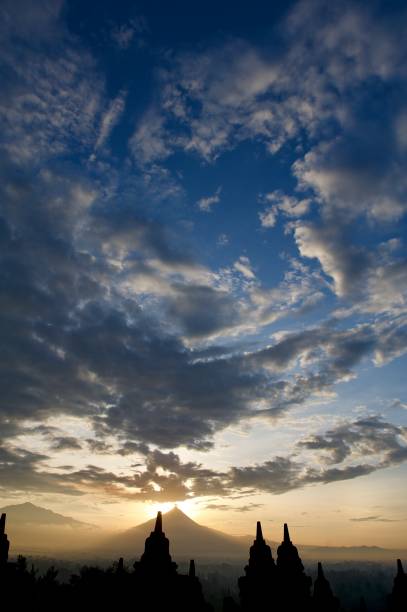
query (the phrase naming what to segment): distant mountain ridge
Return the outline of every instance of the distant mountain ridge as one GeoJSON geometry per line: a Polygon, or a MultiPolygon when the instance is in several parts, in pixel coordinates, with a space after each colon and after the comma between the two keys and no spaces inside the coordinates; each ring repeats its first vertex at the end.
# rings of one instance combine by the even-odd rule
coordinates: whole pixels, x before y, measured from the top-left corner
{"type": "MultiPolygon", "coordinates": [[[[174,560],[181,559],[198,558],[207,559],[247,559],[249,552],[249,548],[253,542],[254,536],[232,536],[211,528],[201,525],[190,518],[176,507],[163,515],[163,529],[170,541],[170,550],[174,560]]],[[[395,558],[406,556],[406,550],[399,551],[373,546],[331,546],[297,545],[304,560],[337,560],[341,559],[378,561],[383,560],[394,561],[395,558]]],[[[145,540],[153,529],[155,522],[155,518],[127,530],[104,541],[98,548],[102,552],[118,556],[137,557],[143,552],[145,540]]],[[[275,557],[280,541],[271,541],[266,538],[267,542],[271,547],[275,557]]]]}
{"type": "MultiPolygon", "coordinates": [[[[241,557],[247,554],[247,544],[238,538],[199,524],[190,518],[175,506],[173,509],[163,515],[163,529],[170,542],[171,554],[176,558],[209,557],[213,558],[220,557],[241,557]]],[[[143,552],[145,540],[154,529],[155,518],[107,539],[100,545],[100,550],[106,552],[114,552],[123,556],[138,556],[143,552]]]]}
{"type": "MultiPolygon", "coordinates": [[[[154,528],[155,518],[111,536],[104,536],[90,524],[57,513],[45,508],[27,502],[3,507],[0,511],[7,513],[7,530],[11,536],[11,551],[16,550],[20,553],[45,554],[68,554],[72,557],[98,557],[109,559],[121,557],[137,559],[144,550],[145,540],[154,528]],[[50,532],[47,541],[48,527],[50,532]]],[[[199,524],[176,507],[163,515],[163,528],[170,541],[170,551],[175,561],[189,560],[191,558],[218,561],[235,560],[241,562],[247,559],[255,535],[234,536],[199,524]]],[[[377,546],[322,546],[297,544],[303,560],[342,561],[392,561],[397,558],[407,558],[407,551],[382,548],[377,546]]],[[[274,558],[280,541],[269,540],[265,533],[267,543],[271,546],[274,558]]],[[[296,534],[292,533],[294,544],[296,534]]]]}
{"type": "Polygon", "coordinates": [[[20,526],[36,525],[47,526],[69,526],[75,528],[89,528],[95,526],[78,520],[71,517],[62,515],[50,510],[33,504],[29,502],[19,504],[6,506],[0,509],[0,513],[7,513],[7,521],[20,526]]]}

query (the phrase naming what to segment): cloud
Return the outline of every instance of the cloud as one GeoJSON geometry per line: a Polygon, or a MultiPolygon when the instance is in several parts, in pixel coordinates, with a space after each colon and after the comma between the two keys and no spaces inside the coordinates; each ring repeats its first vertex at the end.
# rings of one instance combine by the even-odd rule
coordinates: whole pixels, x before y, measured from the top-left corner
{"type": "MultiPolygon", "coordinates": [[[[220,344],[218,353],[208,357],[207,349],[183,342],[183,333],[190,339],[206,339],[230,329],[240,333],[250,324],[255,329],[285,312],[288,304],[301,306],[314,289],[312,280],[297,263],[281,286],[267,291],[256,286],[248,291],[257,311],[236,301],[227,288],[216,287],[214,276],[196,262],[160,224],[143,220],[123,209],[104,210],[92,185],[78,177],[59,175],[46,171],[34,178],[10,175],[2,184],[1,232],[5,255],[0,268],[3,290],[1,299],[3,354],[3,420],[22,424],[28,420],[44,420],[58,414],[69,414],[91,419],[99,437],[121,436],[130,443],[155,444],[171,448],[182,444],[199,449],[209,449],[215,432],[233,423],[261,414],[272,418],[354,376],[353,368],[370,356],[383,363],[405,350],[405,322],[401,320],[340,330],[324,326],[279,336],[268,347],[254,351],[231,351],[220,344]],[[294,369],[301,363],[301,374],[294,369]]],[[[248,262],[240,262],[248,275],[248,262]]]]}
{"type": "Polygon", "coordinates": [[[61,32],[62,25],[60,21],[64,0],[39,0],[34,4],[28,0],[20,0],[18,4],[10,0],[6,0],[2,2],[1,13],[1,23],[0,30],[1,36],[8,40],[15,36],[25,41],[31,41],[35,38],[36,42],[52,39],[61,32]]]}
{"type": "Polygon", "coordinates": [[[359,419],[352,423],[339,426],[332,430],[327,432],[320,436],[316,435],[300,442],[300,446],[309,449],[316,449],[326,451],[326,462],[336,464],[342,462],[354,453],[361,457],[366,457],[372,455],[385,455],[390,462],[400,452],[407,451],[400,441],[406,441],[407,429],[384,422],[376,416],[371,416],[359,419]]]}
{"type": "Polygon", "coordinates": [[[369,256],[365,249],[356,247],[348,243],[337,227],[330,226],[320,227],[310,224],[304,224],[298,223],[294,230],[294,234],[300,253],[304,257],[318,259],[325,273],[334,280],[334,291],[340,296],[352,293],[363,292],[367,269],[370,265],[369,256]]]}
{"type": "Polygon", "coordinates": [[[267,228],[271,228],[276,224],[279,213],[283,213],[285,216],[292,217],[300,217],[306,214],[310,210],[311,201],[309,198],[299,199],[293,196],[289,196],[278,190],[272,192],[260,195],[259,200],[262,203],[268,205],[265,209],[259,213],[259,217],[262,227],[267,228]]]}
{"type": "Polygon", "coordinates": [[[398,151],[392,132],[391,118],[377,119],[375,123],[366,125],[359,116],[351,127],[351,133],[344,133],[332,141],[323,143],[314,148],[294,164],[294,172],[302,189],[312,189],[326,216],[339,215],[345,219],[353,219],[361,215],[365,215],[376,221],[386,222],[399,219],[406,211],[406,202],[407,184],[402,169],[405,162],[405,151],[398,151]]]}
{"type": "Polygon", "coordinates": [[[300,442],[298,448],[317,451],[319,462],[313,464],[308,460],[305,464],[291,457],[277,457],[262,464],[240,468],[232,468],[230,481],[232,485],[242,488],[248,487],[277,494],[312,484],[333,482],[355,478],[405,461],[407,457],[407,429],[382,421],[379,417],[371,416],[347,423],[320,435],[316,435],[300,442]],[[336,465],[333,467],[326,467],[326,461],[336,465]],[[323,455],[328,451],[328,459],[323,455]],[[362,459],[363,463],[356,463],[362,459]]]}
{"type": "Polygon", "coordinates": [[[249,258],[242,255],[234,264],[234,269],[244,276],[247,280],[253,280],[256,278],[251,266],[249,258]]]}
{"type": "Polygon", "coordinates": [[[233,511],[238,512],[249,512],[253,510],[256,510],[264,506],[264,504],[260,504],[252,503],[244,505],[236,506],[232,506],[228,504],[220,504],[212,503],[204,506],[204,510],[210,510],[225,511],[229,512],[233,511]]]}
{"type": "Polygon", "coordinates": [[[168,132],[165,127],[165,119],[156,108],[150,108],[144,115],[140,121],[129,143],[130,148],[137,164],[142,165],[160,161],[168,157],[171,153],[172,147],[168,132]]]}
{"type": "Polygon", "coordinates": [[[106,112],[102,117],[99,132],[95,146],[95,151],[101,148],[105,143],[109,137],[112,131],[118,122],[125,109],[126,93],[125,91],[121,91],[111,102],[106,112]]]}
{"type": "Polygon", "coordinates": [[[349,243],[347,236],[349,230],[339,222],[319,225],[297,221],[294,227],[294,237],[302,257],[318,260],[325,274],[333,280],[331,289],[338,297],[349,300],[352,304],[352,312],[385,313],[394,316],[402,313],[407,302],[407,258],[402,254],[393,253],[399,248],[397,240],[393,248],[389,243],[380,244],[377,248],[349,243]]]}
{"type": "MultiPolygon", "coordinates": [[[[407,459],[407,430],[384,421],[377,416],[367,416],[351,422],[344,423],[322,434],[316,434],[301,441],[297,447],[304,453],[300,461],[297,453],[284,457],[278,456],[259,464],[240,467],[231,467],[222,472],[206,468],[196,462],[183,462],[176,453],[139,447],[134,447],[131,451],[143,457],[143,461],[122,473],[117,474],[91,464],[73,471],[69,465],[49,472],[43,464],[48,457],[19,450],[2,450],[0,456],[0,470],[3,478],[2,485],[18,490],[50,491],[77,495],[91,492],[129,500],[141,500],[174,501],[196,497],[206,497],[211,496],[235,498],[250,491],[278,494],[313,484],[334,482],[359,477],[390,466],[398,464],[407,459]]],[[[219,510],[232,509],[245,512],[262,506],[252,503],[235,508],[226,504],[210,503],[205,508],[219,510]]],[[[374,520],[370,518],[354,520],[374,520]]]]}
{"type": "Polygon", "coordinates": [[[222,247],[227,246],[229,243],[229,238],[227,234],[223,233],[219,235],[217,241],[217,246],[222,247]]]}
{"type": "Polygon", "coordinates": [[[146,19],[141,16],[132,19],[126,23],[114,26],[111,32],[111,38],[121,50],[125,50],[130,47],[136,37],[139,45],[143,45],[144,41],[142,36],[148,31],[148,27],[146,19]]]}
{"type": "Polygon", "coordinates": [[[0,447],[0,490],[7,491],[22,491],[20,492],[35,491],[49,493],[56,493],[68,495],[81,495],[79,491],[71,487],[61,479],[59,475],[47,471],[41,464],[49,458],[47,456],[22,449],[8,449],[4,447],[0,447]]]}
{"type": "Polygon", "coordinates": [[[52,448],[57,451],[70,450],[77,450],[82,448],[81,444],[79,443],[77,439],[71,436],[61,436],[53,438],[53,443],[52,448]]]}
{"type": "Polygon", "coordinates": [[[390,409],[403,409],[407,410],[407,403],[402,401],[399,399],[394,399],[389,406],[390,409]]]}
{"type": "Polygon", "coordinates": [[[353,522],[381,522],[388,523],[397,522],[397,520],[395,519],[391,519],[383,517],[377,516],[366,516],[364,517],[360,517],[350,518],[349,520],[353,522]]]}
{"type": "Polygon", "coordinates": [[[220,202],[221,187],[218,187],[214,194],[211,196],[203,197],[198,200],[197,203],[198,208],[203,212],[207,212],[207,213],[211,212],[214,205],[220,202]]]}
{"type": "MultiPolygon", "coordinates": [[[[2,333],[5,362],[3,393],[5,419],[21,422],[28,419],[43,419],[56,414],[71,414],[90,418],[101,435],[122,435],[130,442],[154,443],[168,448],[182,444],[207,450],[214,432],[231,424],[259,413],[276,415],[352,376],[352,369],[371,354],[383,362],[405,349],[402,322],[372,326],[367,325],[340,331],[322,327],[283,336],[269,347],[253,352],[231,354],[229,349],[210,359],[196,347],[188,349],[178,331],[192,337],[204,337],[241,321],[241,316],[230,293],[197,281],[208,273],[175,244],[162,227],[125,214],[108,213],[92,208],[96,195],[85,181],[44,173],[34,180],[4,182],[5,196],[2,200],[3,242],[7,256],[1,268],[4,290],[2,294],[2,333]],[[157,278],[168,283],[159,303],[156,296],[146,303],[145,290],[129,288],[130,272],[150,280],[150,287],[157,278]],[[289,370],[300,360],[304,367],[301,375],[289,370]],[[184,273],[185,283],[179,280],[184,273]]],[[[285,295],[280,307],[286,304],[287,284],[279,290],[285,295]]],[[[279,293],[270,293],[276,302],[279,293]]]]}
{"type": "Polygon", "coordinates": [[[272,207],[270,208],[265,210],[259,213],[259,217],[262,227],[266,228],[270,228],[274,227],[277,221],[277,211],[272,207]]]}
{"type": "Polygon", "coordinates": [[[160,146],[156,146],[156,151],[180,148],[196,153],[207,161],[211,160],[245,140],[261,141],[269,151],[275,153],[288,140],[299,138],[303,131],[312,138],[332,132],[332,128],[351,127],[351,107],[363,102],[360,85],[369,83],[376,79],[384,84],[396,82],[404,75],[406,45],[396,44],[394,33],[398,31],[401,41],[405,12],[383,16],[374,7],[366,8],[347,1],[340,8],[332,6],[327,9],[326,2],[298,2],[283,23],[278,24],[280,36],[283,40],[283,49],[278,52],[271,46],[260,49],[242,40],[228,40],[226,44],[210,47],[198,53],[185,53],[171,58],[171,65],[161,72],[161,86],[162,106],[165,110],[162,120],[171,127],[160,132],[160,146]]]}
{"type": "MultiPolygon", "coordinates": [[[[94,141],[95,128],[103,97],[103,81],[96,71],[93,59],[90,54],[73,41],[64,30],[56,29],[61,42],[50,55],[41,45],[31,47],[25,39],[0,40],[3,70],[7,75],[0,105],[0,123],[2,127],[0,146],[14,162],[22,165],[29,164],[37,166],[46,160],[67,152],[75,144],[79,153],[89,151],[94,141]]],[[[25,23],[24,11],[20,11],[16,23],[20,24],[25,23]]],[[[44,12],[49,15],[53,14],[53,10],[44,12]]]]}

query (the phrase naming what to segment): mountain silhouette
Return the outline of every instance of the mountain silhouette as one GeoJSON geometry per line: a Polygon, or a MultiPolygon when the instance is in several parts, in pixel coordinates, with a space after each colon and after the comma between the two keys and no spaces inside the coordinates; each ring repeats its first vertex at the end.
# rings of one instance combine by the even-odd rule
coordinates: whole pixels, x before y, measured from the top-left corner
{"type": "Polygon", "coordinates": [[[0,509],[0,513],[6,513],[9,524],[13,526],[27,526],[31,525],[42,526],[69,526],[75,528],[93,527],[93,525],[73,519],[72,517],[62,515],[45,508],[33,504],[29,502],[19,504],[6,506],[0,509]]]}
{"type": "MultiPolygon", "coordinates": [[[[102,529],[96,528],[92,525],[57,513],[45,508],[27,502],[21,504],[5,506],[0,512],[7,514],[8,532],[12,540],[12,554],[48,554],[71,558],[80,558],[98,556],[108,559],[116,557],[136,558],[143,552],[145,540],[153,529],[155,518],[122,532],[107,536],[102,529]]],[[[197,523],[176,507],[163,515],[163,528],[170,541],[171,553],[176,560],[187,560],[191,558],[210,560],[245,560],[253,540],[253,535],[233,536],[197,523]]],[[[307,560],[339,561],[344,559],[358,561],[391,561],[395,558],[406,558],[407,551],[400,549],[387,549],[375,546],[321,546],[304,544],[299,547],[303,558],[307,560]]],[[[275,537],[271,540],[269,529],[265,533],[266,541],[273,551],[277,550],[279,533],[273,528],[270,533],[275,537]]],[[[116,525],[106,525],[107,529],[116,525]]]]}
{"type": "MultiPolygon", "coordinates": [[[[193,520],[178,508],[174,508],[163,515],[163,529],[170,541],[171,553],[177,560],[193,558],[200,559],[234,559],[243,560],[247,558],[248,548],[253,542],[253,535],[234,536],[202,525],[193,520]]],[[[391,560],[398,556],[405,556],[406,550],[387,549],[375,546],[332,546],[300,545],[301,553],[304,559],[313,560],[366,560],[370,561],[391,560]]],[[[108,538],[97,546],[99,553],[109,555],[113,554],[117,556],[134,557],[142,554],[145,540],[154,528],[155,518],[108,538]]],[[[266,533],[266,541],[276,551],[280,542],[268,538],[266,533]]]]}
{"type": "MultiPolygon", "coordinates": [[[[234,537],[202,525],[194,521],[178,508],[174,508],[163,515],[163,530],[170,541],[171,553],[176,559],[203,558],[227,558],[231,557],[244,558],[247,553],[247,539],[234,537]]],[[[143,551],[145,540],[154,529],[155,518],[129,529],[106,540],[101,544],[100,549],[104,552],[112,552],[126,556],[137,556],[143,551]]]]}

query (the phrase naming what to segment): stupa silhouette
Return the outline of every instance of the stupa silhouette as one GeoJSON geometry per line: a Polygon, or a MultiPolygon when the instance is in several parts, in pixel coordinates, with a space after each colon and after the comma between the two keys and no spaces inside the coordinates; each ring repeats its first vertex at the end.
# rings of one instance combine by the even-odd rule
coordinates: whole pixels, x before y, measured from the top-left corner
{"type": "MultiPolygon", "coordinates": [[[[283,540],[277,550],[277,563],[273,559],[271,549],[266,543],[264,539],[260,522],[257,522],[256,537],[250,549],[250,555],[248,564],[245,568],[245,576],[240,577],[238,581],[241,608],[245,612],[264,612],[272,610],[276,612],[284,612],[292,610],[296,612],[309,612],[312,608],[312,602],[310,592],[312,580],[304,572],[304,568],[297,549],[291,541],[287,524],[284,524],[284,531],[283,540]]],[[[331,612],[330,608],[326,608],[323,612],[331,612]]]]}
{"type": "Polygon", "coordinates": [[[390,598],[390,608],[391,612],[405,612],[407,608],[407,575],[404,571],[402,563],[400,559],[397,559],[397,572],[393,584],[393,589],[390,598]]]}
{"type": "Polygon", "coordinates": [[[200,582],[196,575],[194,559],[190,561],[189,572],[186,576],[177,572],[177,565],[172,559],[170,553],[170,543],[163,530],[163,521],[162,514],[159,510],[156,519],[154,529],[146,539],[144,552],[139,561],[134,564],[134,573],[138,590],[138,604],[141,610],[154,610],[167,609],[185,612],[193,610],[197,612],[209,612],[212,608],[205,602],[200,582]]]}
{"type": "Polygon", "coordinates": [[[238,582],[241,606],[243,610],[268,610],[270,606],[270,590],[275,579],[276,567],[272,555],[271,549],[266,543],[263,537],[261,524],[258,520],[256,530],[256,537],[250,549],[249,561],[245,568],[245,576],[240,577],[238,582]]]}
{"type": "Polygon", "coordinates": [[[6,564],[8,560],[8,556],[10,543],[5,532],[6,520],[6,513],[2,513],[0,520],[0,566],[6,564]]]}
{"type": "Polygon", "coordinates": [[[335,612],[339,610],[339,600],[334,596],[328,580],[326,578],[324,574],[321,562],[318,562],[317,578],[314,583],[313,592],[313,610],[316,612],[335,612]]]}
{"type": "Polygon", "coordinates": [[[145,549],[140,560],[140,564],[144,572],[152,571],[157,574],[166,573],[171,574],[175,574],[177,569],[177,564],[172,561],[169,551],[169,541],[164,532],[162,526],[162,514],[159,510],[157,514],[155,527],[145,542],[145,549]]]}

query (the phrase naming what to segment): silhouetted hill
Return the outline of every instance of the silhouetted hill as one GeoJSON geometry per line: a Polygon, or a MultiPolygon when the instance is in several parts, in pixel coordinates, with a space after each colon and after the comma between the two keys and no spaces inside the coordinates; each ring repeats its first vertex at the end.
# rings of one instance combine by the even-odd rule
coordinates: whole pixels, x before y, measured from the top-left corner
{"type": "MultiPolygon", "coordinates": [[[[254,535],[234,536],[203,526],[190,518],[178,508],[175,508],[163,515],[163,528],[170,541],[171,553],[175,560],[194,558],[199,559],[234,559],[245,560],[248,555],[249,548],[253,542],[254,535]]],[[[393,562],[396,557],[405,558],[406,550],[387,549],[375,546],[336,547],[331,546],[298,545],[304,559],[334,561],[345,560],[388,561],[393,562]]],[[[145,540],[153,529],[155,518],[107,539],[98,546],[98,552],[102,554],[129,557],[137,557],[143,552],[145,540]]],[[[271,547],[274,555],[281,541],[268,540],[266,533],[266,540],[271,547]]]]}
{"type": "Polygon", "coordinates": [[[75,528],[93,527],[93,525],[56,513],[48,509],[27,502],[20,504],[6,506],[0,509],[0,513],[6,513],[8,524],[13,526],[27,526],[31,525],[42,526],[69,526],[75,528]]]}
{"type": "MultiPolygon", "coordinates": [[[[170,541],[171,553],[175,559],[188,558],[245,558],[247,554],[247,543],[245,539],[237,538],[199,524],[190,518],[178,508],[175,508],[163,515],[163,530],[170,541]]],[[[100,548],[104,552],[113,552],[117,555],[126,556],[139,556],[144,549],[145,538],[154,530],[155,518],[112,537],[103,542],[100,548]]]]}
{"type": "MultiPolygon", "coordinates": [[[[103,557],[107,560],[118,557],[132,558],[139,557],[143,551],[145,540],[153,529],[155,518],[123,532],[108,537],[102,535],[101,529],[92,529],[92,525],[27,502],[27,503],[5,506],[0,511],[7,513],[7,528],[11,541],[11,554],[50,555],[74,559],[103,557]]],[[[233,536],[200,524],[190,518],[176,507],[163,516],[163,526],[170,543],[171,554],[176,561],[193,558],[218,562],[225,560],[235,560],[242,562],[246,560],[255,535],[233,536]]],[[[315,561],[388,561],[393,563],[395,558],[407,559],[407,551],[383,548],[374,546],[360,546],[344,547],[304,545],[297,545],[304,560],[315,561]]],[[[281,540],[277,541],[279,534],[272,530],[273,540],[268,539],[268,533],[263,534],[271,547],[274,555],[281,540]]]]}

